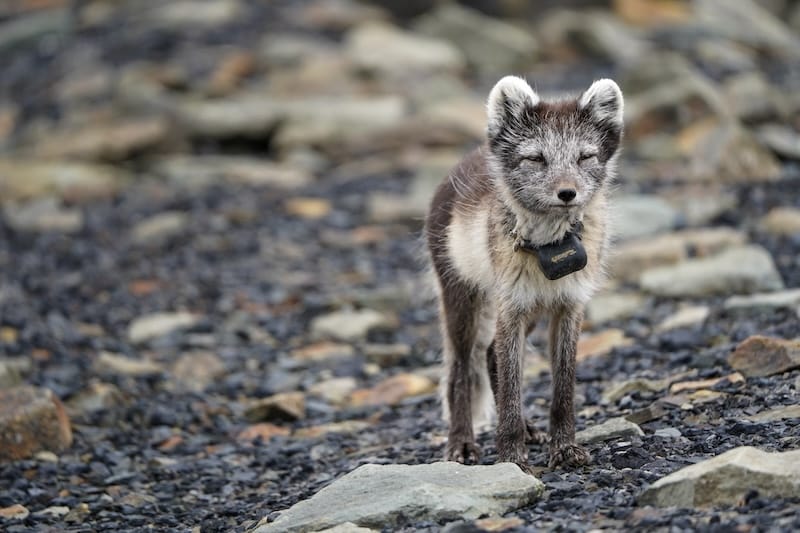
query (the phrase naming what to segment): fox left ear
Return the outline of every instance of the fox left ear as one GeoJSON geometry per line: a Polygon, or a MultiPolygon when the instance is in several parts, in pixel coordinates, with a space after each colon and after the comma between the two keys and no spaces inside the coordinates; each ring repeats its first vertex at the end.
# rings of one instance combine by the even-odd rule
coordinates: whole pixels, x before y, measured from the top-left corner
{"type": "Polygon", "coordinates": [[[623,124],[623,98],[621,90],[613,80],[609,79],[601,79],[593,83],[579,98],[578,104],[581,109],[588,109],[598,122],[610,124],[621,128],[623,124]]]}

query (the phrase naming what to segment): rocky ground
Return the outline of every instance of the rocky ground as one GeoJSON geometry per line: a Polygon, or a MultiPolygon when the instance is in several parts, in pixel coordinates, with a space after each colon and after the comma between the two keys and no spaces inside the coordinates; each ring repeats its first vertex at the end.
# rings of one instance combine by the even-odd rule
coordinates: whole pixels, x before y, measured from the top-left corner
{"type": "MultiPolygon", "coordinates": [[[[549,3],[467,1],[471,8],[422,1],[357,3],[344,0],[82,1],[16,0],[0,5],[0,499],[2,531],[232,531],[289,529],[291,519],[317,530],[332,525],[310,515],[332,502],[338,520],[390,530],[480,530],[601,529],[787,531],[800,529],[800,491],[796,452],[800,445],[800,92],[800,6],[788,1],[677,0],[549,3]],[[601,75],[617,78],[626,96],[626,140],[614,210],[618,237],[611,282],[589,307],[578,367],[579,436],[592,452],[593,465],[573,471],[547,469],[546,450],[532,446],[530,458],[543,485],[495,467],[459,474],[439,465],[446,433],[435,395],[439,341],[434,304],[424,281],[419,233],[429,194],[457,158],[482,138],[483,100],[494,81],[511,71],[525,75],[541,92],[579,90],[601,75]],[[449,496],[460,475],[474,476],[469,502],[449,496]],[[374,507],[353,499],[355,488],[376,498],[374,507]],[[328,485],[311,503],[280,514],[328,485]],[[493,491],[492,475],[511,485],[493,491]],[[377,504],[388,490],[399,496],[377,504]]],[[[532,334],[525,372],[527,413],[545,429],[550,383],[541,330],[532,334]]],[[[496,458],[490,430],[479,437],[486,465],[496,458]]]]}

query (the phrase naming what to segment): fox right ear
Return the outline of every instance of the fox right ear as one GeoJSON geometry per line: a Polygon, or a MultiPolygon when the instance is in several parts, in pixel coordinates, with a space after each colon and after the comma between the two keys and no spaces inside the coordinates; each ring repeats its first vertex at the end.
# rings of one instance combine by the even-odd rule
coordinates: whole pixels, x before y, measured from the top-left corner
{"type": "Polygon", "coordinates": [[[514,76],[506,76],[496,83],[490,93],[487,104],[488,112],[488,121],[487,134],[490,139],[497,135],[505,124],[518,120],[524,110],[529,107],[534,107],[539,103],[540,99],[527,82],[521,78],[514,76]]]}

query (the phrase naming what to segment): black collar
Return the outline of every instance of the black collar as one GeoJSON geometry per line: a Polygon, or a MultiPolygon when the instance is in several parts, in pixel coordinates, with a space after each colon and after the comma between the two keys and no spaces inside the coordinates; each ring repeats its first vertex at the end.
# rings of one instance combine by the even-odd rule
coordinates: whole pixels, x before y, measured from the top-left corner
{"type": "Polygon", "coordinates": [[[515,244],[515,250],[521,250],[537,257],[541,270],[549,280],[555,280],[583,269],[587,263],[587,256],[582,243],[583,223],[579,221],[574,227],[569,230],[561,240],[549,244],[538,246],[534,245],[527,239],[518,238],[515,244]]]}

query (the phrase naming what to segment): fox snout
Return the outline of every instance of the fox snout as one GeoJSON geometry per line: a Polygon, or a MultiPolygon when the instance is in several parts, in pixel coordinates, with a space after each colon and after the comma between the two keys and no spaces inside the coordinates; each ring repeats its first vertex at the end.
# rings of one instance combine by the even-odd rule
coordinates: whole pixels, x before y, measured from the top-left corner
{"type": "Polygon", "coordinates": [[[566,179],[562,179],[557,182],[554,188],[556,198],[565,205],[571,204],[576,198],[578,193],[576,180],[566,179]]]}

